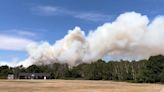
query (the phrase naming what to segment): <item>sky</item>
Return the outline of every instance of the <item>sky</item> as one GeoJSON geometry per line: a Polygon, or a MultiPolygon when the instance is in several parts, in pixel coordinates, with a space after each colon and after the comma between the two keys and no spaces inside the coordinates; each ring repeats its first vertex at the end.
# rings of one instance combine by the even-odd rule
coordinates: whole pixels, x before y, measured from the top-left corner
{"type": "Polygon", "coordinates": [[[10,62],[19,61],[23,60],[28,57],[28,53],[26,51],[26,46],[31,43],[36,42],[42,42],[46,41],[50,43],[50,44],[54,44],[56,40],[62,39],[67,33],[69,29],[70,30],[77,26],[81,27],[81,29],[85,31],[86,35],[90,30],[96,29],[99,26],[105,23],[114,21],[116,17],[125,12],[129,12],[133,11],[138,12],[144,15],[147,15],[150,20],[159,15],[164,15],[164,1],[162,0],[106,0],[0,0],[0,62],[10,62]]]}

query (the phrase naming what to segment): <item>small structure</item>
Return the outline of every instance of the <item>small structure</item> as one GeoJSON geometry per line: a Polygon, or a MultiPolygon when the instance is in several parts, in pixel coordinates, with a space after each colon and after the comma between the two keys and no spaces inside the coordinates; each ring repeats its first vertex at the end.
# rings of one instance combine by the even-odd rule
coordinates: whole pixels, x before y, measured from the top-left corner
{"type": "Polygon", "coordinates": [[[50,79],[50,74],[48,73],[19,73],[18,78],[19,79],[42,79],[47,80],[45,79],[50,79]]]}
{"type": "Polygon", "coordinates": [[[14,74],[8,74],[8,75],[7,79],[12,80],[14,79],[14,74]]]}

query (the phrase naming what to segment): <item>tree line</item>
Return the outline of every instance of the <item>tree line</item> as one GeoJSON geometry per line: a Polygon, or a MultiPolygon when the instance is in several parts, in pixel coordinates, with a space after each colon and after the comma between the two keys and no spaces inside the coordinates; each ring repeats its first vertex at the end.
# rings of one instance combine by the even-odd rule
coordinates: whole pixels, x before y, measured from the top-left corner
{"type": "Polygon", "coordinates": [[[148,60],[130,61],[124,60],[116,61],[112,61],[106,62],[102,60],[101,59],[95,62],[89,63],[91,64],[84,63],[73,67],[69,67],[67,64],[63,64],[55,63],[48,65],[32,65],[26,68],[21,65],[21,66],[14,67],[10,67],[6,65],[0,66],[0,78],[2,79],[7,78],[8,74],[14,74],[15,77],[17,77],[19,73],[50,73],[51,75],[51,79],[77,79],[96,80],[108,80],[123,81],[140,82],[153,83],[160,82],[164,83],[164,56],[160,55],[156,55],[158,56],[151,56],[148,60]]]}

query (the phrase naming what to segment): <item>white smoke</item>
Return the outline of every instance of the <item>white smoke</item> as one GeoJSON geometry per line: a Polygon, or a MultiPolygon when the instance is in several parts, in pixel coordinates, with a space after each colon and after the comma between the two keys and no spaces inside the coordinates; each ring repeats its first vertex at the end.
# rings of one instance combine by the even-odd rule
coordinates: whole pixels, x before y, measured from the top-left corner
{"type": "Polygon", "coordinates": [[[151,22],[150,23],[148,17],[139,13],[133,12],[126,12],[128,13],[121,14],[114,22],[110,23],[106,23],[103,25],[98,27],[96,30],[92,31],[87,35],[85,35],[84,31],[81,30],[80,27],[76,27],[72,30],[69,30],[68,34],[62,39],[57,41],[52,45],[51,45],[47,42],[33,43],[29,45],[27,51],[29,54],[29,58],[24,61],[23,61],[19,63],[25,65],[23,66],[28,66],[32,64],[50,64],[55,62],[62,63],[66,63],[70,65],[71,66],[77,65],[81,63],[89,63],[97,60],[106,56],[110,57],[110,59],[126,59],[130,60],[137,59],[145,59],[149,58],[149,56],[153,55],[162,54],[164,55],[164,17],[160,16],[157,17],[151,22]]]}

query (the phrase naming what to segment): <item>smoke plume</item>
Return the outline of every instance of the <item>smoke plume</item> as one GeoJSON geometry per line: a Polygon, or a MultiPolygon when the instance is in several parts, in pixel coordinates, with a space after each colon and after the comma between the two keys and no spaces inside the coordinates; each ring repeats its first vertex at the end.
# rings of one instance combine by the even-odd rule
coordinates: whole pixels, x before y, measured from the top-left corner
{"type": "Polygon", "coordinates": [[[117,60],[121,59],[134,60],[145,59],[149,58],[149,56],[153,55],[162,54],[164,55],[164,18],[163,16],[159,16],[150,22],[150,21],[146,15],[141,15],[140,13],[132,12],[128,12],[122,14],[116,18],[116,20],[110,23],[106,23],[101,26],[97,27],[98,28],[93,31],[91,31],[86,35],[83,30],[82,31],[80,27],[76,27],[72,30],[69,30],[68,34],[62,39],[57,41],[52,45],[47,42],[34,43],[30,44],[27,48],[27,51],[29,55],[29,58],[19,63],[19,64],[23,64],[24,66],[28,66],[32,64],[50,64],[55,62],[62,63],[66,63],[70,65],[71,66],[77,65],[81,63],[89,63],[101,58],[106,57],[110,58],[112,60],[117,60]]]}

